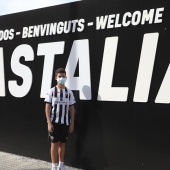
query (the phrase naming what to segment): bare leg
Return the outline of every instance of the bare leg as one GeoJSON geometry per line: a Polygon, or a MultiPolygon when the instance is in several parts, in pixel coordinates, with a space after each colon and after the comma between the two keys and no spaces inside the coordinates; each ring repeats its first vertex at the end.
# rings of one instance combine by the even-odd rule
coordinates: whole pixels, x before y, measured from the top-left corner
{"type": "Polygon", "coordinates": [[[64,162],[65,150],[65,143],[59,142],[58,149],[59,158],[59,162],[64,162]]]}
{"type": "Polygon", "coordinates": [[[58,153],[57,152],[59,143],[51,143],[51,162],[53,163],[57,163],[57,155],[58,153]]]}

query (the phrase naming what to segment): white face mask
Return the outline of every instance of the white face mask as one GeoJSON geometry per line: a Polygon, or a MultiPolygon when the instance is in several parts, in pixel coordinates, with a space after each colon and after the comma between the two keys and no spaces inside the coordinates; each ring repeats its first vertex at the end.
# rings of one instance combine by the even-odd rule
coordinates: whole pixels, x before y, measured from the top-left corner
{"type": "Polygon", "coordinates": [[[57,78],[58,85],[59,84],[65,84],[66,80],[66,78],[60,77],[62,78],[57,78]]]}

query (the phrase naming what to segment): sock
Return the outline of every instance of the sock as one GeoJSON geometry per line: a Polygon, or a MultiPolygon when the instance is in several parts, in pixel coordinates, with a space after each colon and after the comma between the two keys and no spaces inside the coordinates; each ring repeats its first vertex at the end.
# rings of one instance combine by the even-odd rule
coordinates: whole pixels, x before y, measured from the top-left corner
{"type": "Polygon", "coordinates": [[[57,163],[52,163],[52,168],[57,167],[57,163]]]}
{"type": "Polygon", "coordinates": [[[59,162],[59,167],[62,167],[64,164],[64,162],[59,162]]]}

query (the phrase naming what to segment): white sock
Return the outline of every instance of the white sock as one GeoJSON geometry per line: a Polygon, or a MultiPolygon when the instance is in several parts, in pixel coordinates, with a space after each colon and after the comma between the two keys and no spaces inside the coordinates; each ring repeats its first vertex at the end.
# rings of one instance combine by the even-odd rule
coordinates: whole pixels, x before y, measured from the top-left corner
{"type": "Polygon", "coordinates": [[[55,168],[57,167],[57,163],[52,163],[52,168],[56,167],[55,168]]]}
{"type": "Polygon", "coordinates": [[[62,167],[64,164],[64,162],[59,162],[59,167],[62,167]]]}

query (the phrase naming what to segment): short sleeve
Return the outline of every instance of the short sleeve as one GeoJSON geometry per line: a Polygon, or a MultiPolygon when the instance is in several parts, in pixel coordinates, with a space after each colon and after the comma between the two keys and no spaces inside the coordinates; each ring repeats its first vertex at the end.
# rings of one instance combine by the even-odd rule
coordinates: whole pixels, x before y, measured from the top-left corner
{"type": "Polygon", "coordinates": [[[50,89],[48,93],[46,95],[44,102],[48,103],[52,103],[52,97],[53,89],[50,89]]]}
{"type": "Polygon", "coordinates": [[[72,104],[76,103],[74,96],[72,91],[70,91],[70,96],[69,105],[74,105],[72,104]]]}

